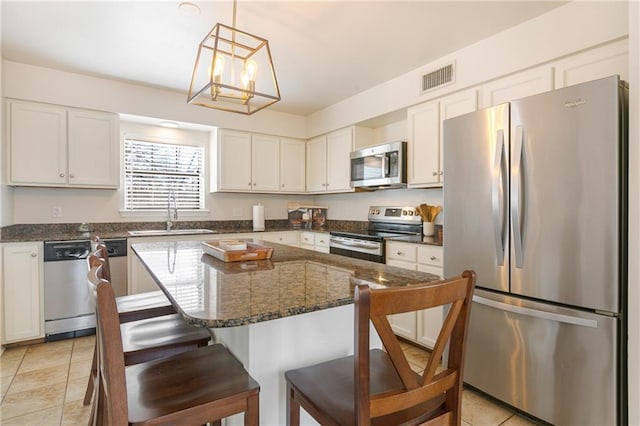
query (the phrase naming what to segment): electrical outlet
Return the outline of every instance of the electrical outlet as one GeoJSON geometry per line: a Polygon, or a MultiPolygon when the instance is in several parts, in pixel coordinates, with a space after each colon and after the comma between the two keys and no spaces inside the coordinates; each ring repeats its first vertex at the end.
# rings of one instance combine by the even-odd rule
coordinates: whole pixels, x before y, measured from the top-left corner
{"type": "Polygon", "coordinates": [[[54,206],[53,208],[52,206],[52,217],[57,218],[58,218],[62,217],[62,207],[58,206],[54,206]]]}
{"type": "Polygon", "coordinates": [[[233,208],[233,217],[238,218],[243,217],[244,213],[243,212],[243,208],[241,207],[236,207],[238,208],[233,208]]]}

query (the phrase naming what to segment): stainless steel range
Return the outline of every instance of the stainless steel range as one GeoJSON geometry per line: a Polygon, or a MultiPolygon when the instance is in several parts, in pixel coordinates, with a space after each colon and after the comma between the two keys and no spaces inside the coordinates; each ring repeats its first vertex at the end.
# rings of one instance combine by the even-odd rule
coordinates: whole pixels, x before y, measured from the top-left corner
{"type": "Polygon", "coordinates": [[[350,232],[334,231],[330,232],[330,253],[382,263],[385,263],[385,239],[397,239],[412,242],[422,240],[422,220],[415,207],[408,207],[370,206],[368,216],[368,229],[364,231],[350,232]]]}

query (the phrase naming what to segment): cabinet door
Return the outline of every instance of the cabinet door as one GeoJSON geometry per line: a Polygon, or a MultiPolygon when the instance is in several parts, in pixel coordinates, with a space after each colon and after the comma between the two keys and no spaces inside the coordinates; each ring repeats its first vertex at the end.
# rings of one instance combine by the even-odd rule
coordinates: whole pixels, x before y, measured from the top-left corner
{"type": "Polygon", "coordinates": [[[293,139],[283,139],[280,140],[280,192],[287,192],[303,193],[305,190],[305,160],[306,146],[304,141],[293,139]]]}
{"type": "Polygon", "coordinates": [[[553,89],[553,68],[549,66],[543,67],[519,73],[508,77],[502,78],[482,86],[480,90],[480,108],[485,108],[497,105],[521,98],[545,92],[553,89]]]}
{"type": "Polygon", "coordinates": [[[440,99],[440,116],[439,139],[438,151],[439,167],[438,175],[440,184],[444,182],[444,170],[442,169],[443,161],[443,157],[442,122],[446,119],[452,118],[461,115],[472,112],[477,110],[477,91],[474,89],[456,94],[440,99]]]}
{"type": "Polygon", "coordinates": [[[279,191],[279,184],[280,178],[279,174],[280,168],[280,142],[278,137],[261,135],[253,135],[251,146],[251,174],[252,190],[275,192],[279,191]]]}
{"type": "Polygon", "coordinates": [[[119,181],[119,143],[118,118],[114,114],[92,111],[68,110],[68,183],[73,186],[111,188],[117,188],[119,181]]]}
{"type": "MultiPolygon", "coordinates": [[[[390,315],[388,317],[391,327],[395,334],[414,341],[417,341],[417,312],[408,312],[406,313],[390,315]]],[[[391,266],[395,266],[407,269],[416,270],[416,264],[412,262],[408,262],[394,259],[387,259],[386,264],[391,266]]]]}
{"type": "Polygon", "coordinates": [[[340,191],[352,191],[350,184],[350,154],[353,150],[354,132],[354,128],[347,128],[331,133],[327,135],[327,173],[326,190],[335,192],[340,191]]]}
{"type": "Polygon", "coordinates": [[[43,321],[41,303],[42,298],[41,273],[41,267],[42,251],[40,243],[20,243],[18,244],[8,244],[3,247],[3,279],[4,287],[3,291],[4,317],[4,343],[14,342],[43,337],[43,321]]]}
{"type": "Polygon", "coordinates": [[[326,179],[327,157],[327,153],[326,136],[322,136],[308,141],[306,147],[306,192],[315,192],[326,191],[326,179]]]}
{"type": "Polygon", "coordinates": [[[247,133],[224,130],[220,132],[218,148],[218,173],[219,190],[239,191],[243,192],[250,191],[252,187],[251,168],[251,135],[247,133]]]}
{"type": "Polygon", "coordinates": [[[627,39],[606,45],[599,48],[589,50],[580,54],[573,55],[563,60],[553,64],[555,69],[555,88],[561,88],[618,74],[622,80],[629,81],[629,52],[628,41],[627,39]]]}
{"type": "MultiPolygon", "coordinates": [[[[417,342],[429,348],[433,348],[443,323],[443,307],[440,306],[418,312],[417,317],[417,334],[416,338],[417,342]]],[[[418,271],[431,273],[443,279],[443,271],[442,267],[418,263],[417,268],[418,271]]],[[[429,259],[436,256],[436,253],[431,253],[429,259]]],[[[436,262],[441,261],[442,257],[434,261],[436,262]]],[[[442,251],[440,247],[433,247],[442,251]]],[[[418,254],[420,262],[420,249],[418,254]]]]}
{"type": "Polygon", "coordinates": [[[10,172],[9,183],[18,185],[67,186],[67,139],[66,112],[65,108],[42,104],[12,101],[10,105],[9,144],[10,172]]]}
{"type": "Polygon", "coordinates": [[[440,121],[439,117],[440,111],[438,102],[429,102],[408,109],[407,121],[408,125],[408,187],[416,187],[435,186],[439,185],[439,166],[440,162],[439,143],[440,121]]]}

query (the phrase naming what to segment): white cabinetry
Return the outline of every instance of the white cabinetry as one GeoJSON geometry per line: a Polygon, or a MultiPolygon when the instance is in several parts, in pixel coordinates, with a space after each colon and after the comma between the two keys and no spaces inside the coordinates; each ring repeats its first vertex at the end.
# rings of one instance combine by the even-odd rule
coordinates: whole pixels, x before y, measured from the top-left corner
{"type": "Polygon", "coordinates": [[[211,191],[240,192],[266,192],[270,193],[285,192],[304,192],[305,158],[305,141],[290,139],[281,139],[276,136],[262,135],[224,129],[219,131],[215,158],[216,164],[212,167],[217,167],[217,173],[212,173],[211,191]]]}
{"type": "MultiPolygon", "coordinates": [[[[431,273],[442,278],[443,270],[443,248],[439,246],[422,245],[389,241],[386,247],[386,264],[403,268],[431,273]]],[[[443,307],[437,307],[417,312],[413,312],[389,316],[390,323],[395,334],[430,348],[434,346],[443,321],[443,307]]]]}
{"type": "Polygon", "coordinates": [[[306,178],[307,192],[350,192],[354,190],[350,185],[350,161],[349,154],[353,151],[357,141],[370,140],[371,129],[353,126],[311,139],[307,143],[307,171],[306,178]]]}
{"type": "Polygon", "coordinates": [[[2,343],[10,343],[44,337],[42,294],[42,276],[43,272],[42,253],[42,243],[28,242],[30,243],[7,243],[2,246],[3,276],[3,305],[4,339],[2,343]]]}
{"type": "Polygon", "coordinates": [[[526,71],[485,84],[480,89],[480,108],[485,108],[508,102],[517,99],[545,92],[553,89],[553,67],[547,66],[526,71]]]}
{"type": "Polygon", "coordinates": [[[280,192],[305,193],[305,160],[306,146],[305,141],[295,139],[282,138],[280,141],[280,192]]]}
{"type": "Polygon", "coordinates": [[[300,245],[299,240],[299,231],[281,231],[279,232],[253,233],[254,238],[286,245],[297,247],[300,245]]]}
{"type": "Polygon", "coordinates": [[[620,41],[583,52],[569,57],[553,64],[555,71],[555,88],[561,88],[617,74],[620,75],[622,80],[628,81],[629,63],[629,50],[628,39],[620,41]]]}
{"type": "Polygon", "coordinates": [[[11,100],[9,104],[9,184],[23,186],[81,187],[92,188],[117,188],[119,181],[119,142],[118,118],[116,114],[102,112],[67,108],[60,106],[11,100]]]}
{"type": "Polygon", "coordinates": [[[320,252],[326,253],[330,253],[329,244],[329,240],[330,234],[323,232],[316,232],[300,231],[300,247],[303,248],[320,252]]]}
{"type": "MultiPolygon", "coordinates": [[[[217,189],[221,191],[240,192],[256,191],[269,192],[279,192],[280,154],[279,138],[273,136],[257,135],[229,130],[221,130],[219,135],[217,155],[218,163],[217,189]]],[[[212,185],[213,190],[217,187],[212,185]]]]}
{"type": "Polygon", "coordinates": [[[442,138],[442,121],[456,116],[475,111],[477,107],[477,91],[473,89],[448,96],[435,101],[429,102],[407,109],[408,139],[408,187],[434,187],[441,186],[444,180],[442,138]]]}

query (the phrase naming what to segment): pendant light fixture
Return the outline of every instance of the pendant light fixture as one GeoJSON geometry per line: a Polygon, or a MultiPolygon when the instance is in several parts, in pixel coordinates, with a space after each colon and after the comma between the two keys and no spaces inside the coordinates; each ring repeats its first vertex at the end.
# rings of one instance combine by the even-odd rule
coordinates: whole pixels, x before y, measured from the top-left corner
{"type": "Polygon", "coordinates": [[[233,27],[217,23],[200,44],[193,71],[188,97],[188,103],[226,111],[250,115],[280,100],[280,95],[270,50],[268,40],[240,30],[236,29],[236,15],[237,1],[233,0],[233,27]]]}

